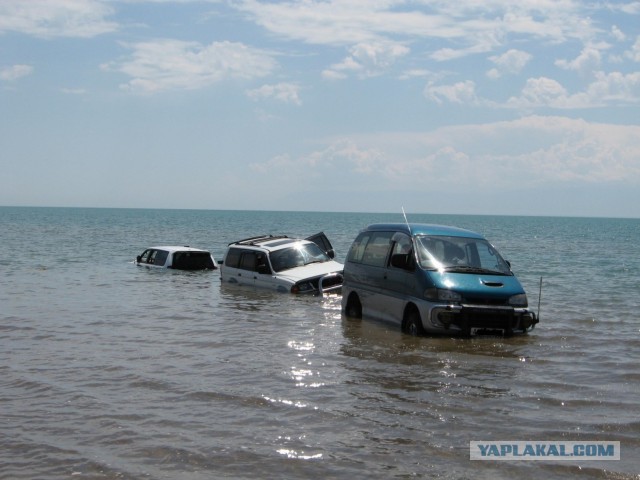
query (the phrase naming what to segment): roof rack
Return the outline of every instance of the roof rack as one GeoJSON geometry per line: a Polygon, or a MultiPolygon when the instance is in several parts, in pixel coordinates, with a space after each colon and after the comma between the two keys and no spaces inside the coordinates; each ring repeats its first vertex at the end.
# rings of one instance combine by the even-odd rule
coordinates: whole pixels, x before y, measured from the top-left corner
{"type": "Polygon", "coordinates": [[[260,243],[277,239],[290,238],[286,235],[262,235],[258,236],[252,237],[229,243],[228,245],[256,245],[260,243]]]}

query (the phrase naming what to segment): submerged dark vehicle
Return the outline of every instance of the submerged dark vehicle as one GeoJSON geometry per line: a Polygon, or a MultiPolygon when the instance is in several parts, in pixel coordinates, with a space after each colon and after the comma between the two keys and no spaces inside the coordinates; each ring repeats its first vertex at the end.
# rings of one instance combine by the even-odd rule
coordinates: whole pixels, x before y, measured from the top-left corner
{"type": "Polygon", "coordinates": [[[158,268],[163,268],[183,270],[216,270],[218,266],[215,260],[209,251],[186,246],[155,246],[147,249],[140,255],[136,257],[135,263],[142,266],[158,268]]]}

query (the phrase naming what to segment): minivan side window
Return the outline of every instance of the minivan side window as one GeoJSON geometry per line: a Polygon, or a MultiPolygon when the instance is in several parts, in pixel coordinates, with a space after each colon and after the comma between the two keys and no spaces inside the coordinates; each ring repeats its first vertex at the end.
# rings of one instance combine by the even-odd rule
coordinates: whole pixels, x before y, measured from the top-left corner
{"type": "Polygon", "coordinates": [[[400,232],[398,232],[393,237],[393,247],[390,259],[390,265],[393,267],[411,271],[415,269],[415,260],[413,254],[413,245],[410,236],[400,232]]]}
{"type": "Polygon", "coordinates": [[[352,245],[347,256],[347,260],[353,262],[357,263],[361,263],[364,253],[365,248],[371,236],[371,233],[361,233],[356,239],[352,245]]]}
{"type": "Polygon", "coordinates": [[[387,259],[391,244],[391,238],[394,232],[374,232],[372,236],[365,247],[361,262],[367,265],[383,267],[386,266],[387,259]]]}

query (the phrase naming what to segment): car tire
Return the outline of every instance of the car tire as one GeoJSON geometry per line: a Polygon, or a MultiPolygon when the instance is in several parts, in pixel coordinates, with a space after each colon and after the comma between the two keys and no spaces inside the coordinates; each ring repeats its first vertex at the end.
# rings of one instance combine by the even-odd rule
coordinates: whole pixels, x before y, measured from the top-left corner
{"type": "Polygon", "coordinates": [[[359,319],[362,318],[362,307],[359,299],[357,294],[353,293],[349,296],[345,310],[345,315],[348,317],[355,318],[359,319]]]}
{"type": "Polygon", "coordinates": [[[405,319],[403,323],[403,331],[408,334],[414,336],[420,336],[424,334],[424,330],[419,312],[414,309],[410,309],[405,316],[405,319]]]}

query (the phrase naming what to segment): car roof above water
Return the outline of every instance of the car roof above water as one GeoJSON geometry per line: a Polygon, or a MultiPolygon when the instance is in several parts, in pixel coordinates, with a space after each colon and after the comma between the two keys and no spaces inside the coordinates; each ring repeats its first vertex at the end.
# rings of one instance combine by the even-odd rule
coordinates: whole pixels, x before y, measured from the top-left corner
{"type": "Polygon", "coordinates": [[[252,237],[234,242],[229,244],[230,247],[237,246],[250,247],[254,247],[266,250],[271,252],[291,245],[295,243],[302,243],[304,244],[313,243],[308,240],[293,238],[283,235],[266,235],[262,236],[252,237]]]}
{"type": "Polygon", "coordinates": [[[427,235],[452,236],[474,238],[484,238],[483,236],[475,232],[461,228],[443,225],[415,223],[381,223],[369,225],[362,231],[395,231],[402,232],[413,235],[427,235]]]}
{"type": "Polygon", "coordinates": [[[172,253],[178,251],[183,252],[187,252],[191,251],[196,252],[207,252],[207,250],[186,246],[179,246],[173,245],[171,246],[153,246],[148,248],[148,250],[164,250],[172,253]]]}

